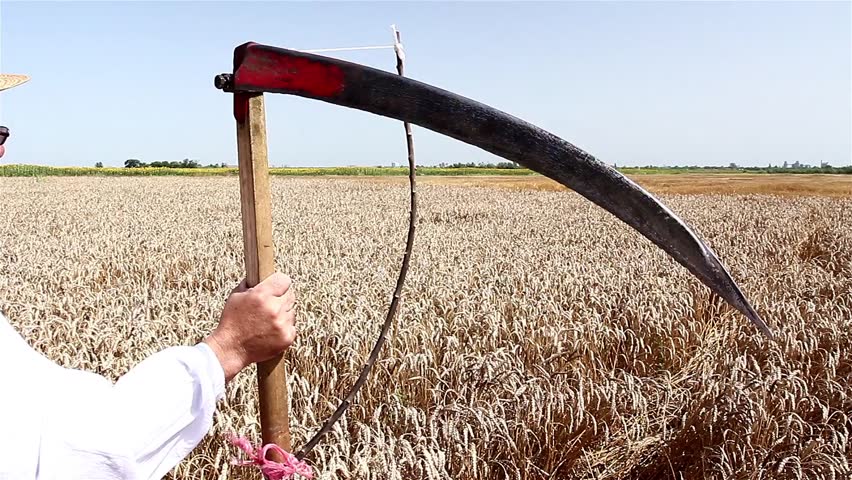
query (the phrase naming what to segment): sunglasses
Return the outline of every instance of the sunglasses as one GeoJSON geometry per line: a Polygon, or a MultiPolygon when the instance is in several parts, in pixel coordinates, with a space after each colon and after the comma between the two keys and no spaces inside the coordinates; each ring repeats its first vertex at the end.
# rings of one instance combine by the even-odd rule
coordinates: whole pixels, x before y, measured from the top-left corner
{"type": "Polygon", "coordinates": [[[9,130],[8,128],[4,126],[0,126],[0,145],[3,145],[9,136],[10,135],[9,130]]]}

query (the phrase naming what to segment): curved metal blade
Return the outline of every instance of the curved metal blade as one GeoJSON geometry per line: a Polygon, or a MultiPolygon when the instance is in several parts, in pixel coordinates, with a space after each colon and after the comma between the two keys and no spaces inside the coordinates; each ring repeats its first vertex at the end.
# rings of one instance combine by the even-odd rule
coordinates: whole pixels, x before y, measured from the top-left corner
{"type": "Polygon", "coordinates": [[[234,75],[224,83],[220,75],[216,86],[238,92],[269,92],[296,95],[364,111],[418,125],[475,146],[540,173],[568,187],[614,215],[649,239],[685,267],[703,283],[753,322],[763,333],[772,338],[770,329],[750,304],[719,259],[679,217],[643,188],[596,158],[557,136],[520,119],[484,104],[415,80],[365,66],[327,57],[248,42],[235,50],[234,75]]]}

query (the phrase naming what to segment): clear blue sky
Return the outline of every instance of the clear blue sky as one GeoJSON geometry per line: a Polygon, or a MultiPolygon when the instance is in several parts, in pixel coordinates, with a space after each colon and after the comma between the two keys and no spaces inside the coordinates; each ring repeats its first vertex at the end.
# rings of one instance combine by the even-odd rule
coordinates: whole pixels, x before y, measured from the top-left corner
{"type": "MultiPolygon", "coordinates": [[[[34,78],[24,86],[0,94],[0,122],[12,131],[3,163],[121,166],[128,157],[144,161],[194,159],[204,163],[235,163],[236,145],[230,96],[212,87],[213,75],[230,70],[233,48],[246,40],[299,49],[390,44],[390,24],[399,26],[408,55],[407,75],[489,104],[543,127],[607,162],[622,165],[759,165],[826,161],[836,166],[852,164],[852,13],[849,2],[648,2],[482,3],[92,2],[1,2],[0,9],[0,72],[29,74],[34,78]]],[[[270,163],[280,166],[405,164],[405,145],[400,122],[301,98],[267,94],[270,163]]],[[[496,161],[498,157],[415,126],[417,154],[420,164],[496,161]]],[[[330,55],[392,71],[395,65],[391,49],[330,55]]]]}

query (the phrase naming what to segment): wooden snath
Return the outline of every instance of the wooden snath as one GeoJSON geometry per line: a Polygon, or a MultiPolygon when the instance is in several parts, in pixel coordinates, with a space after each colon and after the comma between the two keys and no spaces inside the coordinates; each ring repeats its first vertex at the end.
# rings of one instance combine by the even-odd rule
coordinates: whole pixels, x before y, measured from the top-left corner
{"type": "MultiPolygon", "coordinates": [[[[272,231],[271,195],[268,168],[267,141],[264,97],[262,93],[246,93],[236,92],[234,96],[234,111],[237,128],[237,136],[239,171],[241,210],[247,287],[253,287],[275,272],[275,253],[272,231]]],[[[287,381],[284,354],[257,365],[257,378],[259,390],[259,409],[263,445],[273,443],[287,451],[291,450],[289,421],[287,381]]],[[[282,458],[269,458],[274,461],[282,461],[282,458]]],[[[273,450],[270,455],[277,456],[273,450]]]]}

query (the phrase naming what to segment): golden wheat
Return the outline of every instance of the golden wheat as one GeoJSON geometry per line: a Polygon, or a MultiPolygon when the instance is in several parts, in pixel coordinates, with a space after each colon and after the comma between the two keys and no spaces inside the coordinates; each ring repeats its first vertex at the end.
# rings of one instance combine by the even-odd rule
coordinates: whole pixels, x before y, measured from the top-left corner
{"type": "MultiPolygon", "coordinates": [[[[852,440],[852,198],[695,195],[664,198],[720,256],[753,303],[779,334],[775,345],[646,239],[572,192],[515,191],[427,184],[419,188],[421,212],[411,269],[396,324],[369,381],[347,413],[308,458],[322,478],[413,479],[544,478],[649,479],[662,478],[849,479],[852,440]]],[[[161,348],[197,342],[214,326],[225,297],[243,274],[238,182],[236,178],[0,178],[0,309],[34,346],[64,366],[88,369],[113,379],[161,348]]],[[[278,269],[294,276],[298,292],[299,339],[287,355],[294,447],[301,446],[329,414],[357,376],[385,314],[401,260],[407,223],[407,187],[403,184],[300,178],[274,178],[274,223],[278,269]]],[[[256,472],[227,465],[234,452],[220,435],[234,431],[258,438],[255,372],[248,368],[230,386],[209,438],[170,474],[170,478],[260,478],[256,472]]]]}

